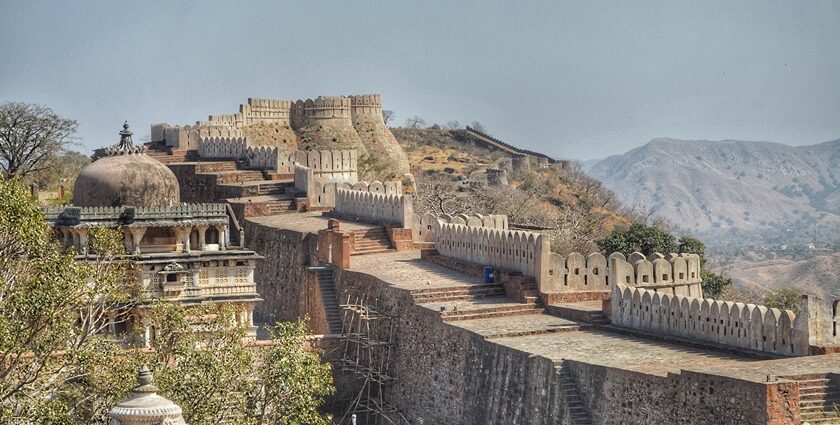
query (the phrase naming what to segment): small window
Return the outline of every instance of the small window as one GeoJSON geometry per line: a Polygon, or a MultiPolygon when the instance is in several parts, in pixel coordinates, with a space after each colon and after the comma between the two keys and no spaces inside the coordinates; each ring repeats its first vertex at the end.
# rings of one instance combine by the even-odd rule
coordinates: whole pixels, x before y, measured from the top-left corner
{"type": "Polygon", "coordinates": [[[681,272],[679,274],[679,279],[682,280],[684,279],[684,274],[685,273],[681,272]]]}
{"type": "Polygon", "coordinates": [[[649,283],[649,276],[647,275],[643,275],[642,278],[643,283],[649,283]]]}
{"type": "Polygon", "coordinates": [[[168,274],[166,278],[166,281],[170,283],[173,282],[177,282],[178,279],[176,274],[172,273],[174,274],[168,274]]]}
{"type": "Polygon", "coordinates": [[[667,281],[669,277],[667,274],[662,274],[662,281],[667,281]]]}
{"type": "Polygon", "coordinates": [[[580,269],[579,268],[575,268],[574,270],[574,274],[577,275],[581,274],[580,273],[580,269]]]}
{"type": "Polygon", "coordinates": [[[600,268],[596,267],[594,269],[593,267],[592,274],[595,276],[599,275],[599,269],[600,268]]]}

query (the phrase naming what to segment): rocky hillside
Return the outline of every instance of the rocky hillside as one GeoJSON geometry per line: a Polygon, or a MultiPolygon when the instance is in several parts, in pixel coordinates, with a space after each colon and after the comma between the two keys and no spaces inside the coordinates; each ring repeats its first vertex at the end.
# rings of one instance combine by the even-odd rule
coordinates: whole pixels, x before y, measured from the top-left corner
{"type": "Polygon", "coordinates": [[[778,241],[811,242],[815,221],[821,237],[833,237],[840,220],[840,139],[816,145],[795,147],[775,143],[736,141],[695,141],[668,139],[655,139],[644,146],[602,160],[591,168],[590,175],[600,180],[617,194],[624,203],[651,207],[682,228],[709,238],[730,234],[736,230],[740,237],[751,232],[755,235],[772,235],[778,241]]]}

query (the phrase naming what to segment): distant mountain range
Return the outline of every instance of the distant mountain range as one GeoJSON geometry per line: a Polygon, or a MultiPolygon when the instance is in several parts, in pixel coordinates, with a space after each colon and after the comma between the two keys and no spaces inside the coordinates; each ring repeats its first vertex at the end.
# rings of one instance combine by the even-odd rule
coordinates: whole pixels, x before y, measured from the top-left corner
{"type": "MultiPolygon", "coordinates": [[[[802,233],[814,227],[837,230],[840,218],[840,139],[815,145],[794,147],[776,143],[727,140],[723,141],[657,139],[621,155],[610,156],[593,165],[588,173],[617,193],[623,202],[630,205],[650,206],[685,230],[708,237],[734,231],[783,235],[780,229],[802,233]]],[[[809,239],[814,231],[807,231],[809,239]]]]}

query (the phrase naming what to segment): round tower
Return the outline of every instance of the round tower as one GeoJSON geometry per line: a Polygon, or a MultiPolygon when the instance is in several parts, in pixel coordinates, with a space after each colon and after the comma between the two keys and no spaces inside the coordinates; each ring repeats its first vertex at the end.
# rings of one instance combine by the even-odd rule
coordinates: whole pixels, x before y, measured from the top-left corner
{"type": "Polygon", "coordinates": [[[313,100],[309,99],[302,102],[303,112],[301,117],[299,102],[295,102],[294,111],[292,115],[296,125],[300,126],[298,130],[300,138],[299,149],[308,150],[345,150],[356,149],[359,159],[368,156],[368,150],[362,142],[353,125],[351,118],[351,98],[340,96],[320,96],[313,100]]]}
{"type": "Polygon", "coordinates": [[[367,95],[356,95],[350,96],[350,100],[352,123],[362,142],[375,161],[379,162],[384,169],[384,175],[374,176],[380,179],[401,176],[409,172],[409,165],[407,157],[388,127],[384,123],[382,112],[381,96],[377,94],[369,94],[367,95]]]}

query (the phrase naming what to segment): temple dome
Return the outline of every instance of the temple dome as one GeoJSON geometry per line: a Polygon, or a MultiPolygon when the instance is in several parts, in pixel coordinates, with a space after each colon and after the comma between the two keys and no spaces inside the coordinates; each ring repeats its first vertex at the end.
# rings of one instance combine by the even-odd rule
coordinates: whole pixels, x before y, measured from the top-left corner
{"type": "Polygon", "coordinates": [[[170,207],[180,204],[180,192],[178,180],[172,171],[160,161],[146,155],[144,149],[133,145],[128,125],[124,124],[120,143],[105,150],[105,156],[98,159],[84,168],[76,179],[73,192],[73,205],[85,207],[109,206],[170,207]]]}

